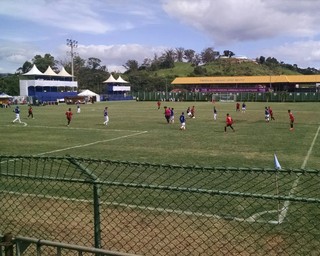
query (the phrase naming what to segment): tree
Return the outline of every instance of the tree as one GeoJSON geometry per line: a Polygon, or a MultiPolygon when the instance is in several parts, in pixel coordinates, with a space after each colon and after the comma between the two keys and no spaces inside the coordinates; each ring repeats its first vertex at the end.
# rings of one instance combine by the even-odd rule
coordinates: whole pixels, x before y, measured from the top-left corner
{"type": "Polygon", "coordinates": [[[143,62],[139,68],[138,69],[140,70],[144,70],[149,69],[152,63],[152,60],[149,58],[145,58],[143,61],[143,62]]]}
{"type": "Polygon", "coordinates": [[[137,71],[139,67],[138,62],[138,61],[131,59],[132,60],[128,60],[123,67],[125,67],[127,71],[128,72],[132,72],[137,71]]]}
{"type": "Polygon", "coordinates": [[[184,51],[184,55],[186,60],[188,61],[186,62],[192,63],[194,59],[195,55],[195,51],[191,49],[188,49],[184,51]]]}
{"type": "Polygon", "coordinates": [[[9,75],[0,78],[0,92],[3,92],[9,95],[16,96],[14,95],[19,95],[19,76],[15,74],[13,75],[9,75]]]}
{"type": "Polygon", "coordinates": [[[17,73],[22,74],[26,73],[31,70],[31,69],[33,65],[31,62],[27,61],[25,62],[24,62],[23,66],[18,68],[17,71],[17,73]]]}
{"type": "Polygon", "coordinates": [[[101,60],[97,58],[91,57],[89,59],[88,57],[87,66],[88,68],[93,70],[97,70],[101,68],[101,60]]]}
{"type": "Polygon", "coordinates": [[[224,52],[224,56],[229,57],[229,58],[235,55],[232,51],[228,50],[224,50],[223,54],[224,52]]]}
{"type": "Polygon", "coordinates": [[[268,57],[265,62],[266,65],[271,66],[275,66],[279,65],[279,63],[277,59],[273,57],[268,57]]]}
{"type": "MultiPolygon", "coordinates": [[[[79,73],[81,69],[85,67],[86,63],[86,60],[81,58],[79,55],[76,55],[74,58],[74,74],[76,78],[79,76],[79,73]]],[[[57,61],[57,63],[61,66],[65,68],[65,70],[71,74],[71,62],[68,57],[68,59],[62,60],[57,61]]]]}
{"type": "Polygon", "coordinates": [[[193,57],[192,64],[196,66],[197,66],[201,63],[202,59],[200,54],[195,54],[194,59],[193,57]]]}
{"type": "Polygon", "coordinates": [[[175,51],[175,60],[179,62],[183,62],[184,54],[184,48],[180,47],[178,48],[176,48],[175,51]]]}
{"type": "Polygon", "coordinates": [[[54,71],[58,70],[57,63],[59,62],[55,61],[54,57],[47,53],[46,53],[43,58],[41,55],[37,55],[32,59],[33,65],[34,63],[41,72],[45,72],[47,69],[49,65],[54,71]]]}
{"type": "Polygon", "coordinates": [[[208,63],[214,61],[217,57],[218,59],[219,53],[218,51],[213,51],[215,50],[211,47],[209,47],[205,49],[201,52],[201,58],[203,63],[208,63]]]}
{"type": "Polygon", "coordinates": [[[58,69],[58,65],[57,67],[58,61],[55,61],[54,57],[47,53],[46,53],[43,58],[41,55],[36,55],[33,57],[32,62],[26,61],[25,61],[23,65],[17,69],[17,72],[20,73],[25,73],[29,71],[32,67],[35,64],[37,67],[41,72],[45,72],[49,66],[55,71],[59,70],[58,69]]]}
{"type": "Polygon", "coordinates": [[[265,64],[266,59],[265,58],[264,56],[260,56],[258,60],[256,61],[261,64],[265,64]]]}
{"type": "Polygon", "coordinates": [[[175,54],[174,50],[170,49],[171,50],[166,50],[165,53],[164,52],[160,58],[160,68],[164,69],[169,68],[173,68],[174,66],[175,54]]]}

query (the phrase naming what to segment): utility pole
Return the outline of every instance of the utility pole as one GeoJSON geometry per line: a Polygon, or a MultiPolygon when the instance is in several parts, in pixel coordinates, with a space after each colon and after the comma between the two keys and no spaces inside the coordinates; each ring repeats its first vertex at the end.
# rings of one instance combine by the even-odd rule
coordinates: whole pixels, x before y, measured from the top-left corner
{"type": "Polygon", "coordinates": [[[167,78],[165,78],[165,99],[167,102],[168,98],[168,93],[167,82],[167,78]]]}
{"type": "Polygon", "coordinates": [[[78,42],[76,40],[68,39],[67,40],[67,47],[68,45],[71,49],[71,65],[72,77],[72,81],[74,81],[74,47],[75,49],[78,45],[78,42]]]}

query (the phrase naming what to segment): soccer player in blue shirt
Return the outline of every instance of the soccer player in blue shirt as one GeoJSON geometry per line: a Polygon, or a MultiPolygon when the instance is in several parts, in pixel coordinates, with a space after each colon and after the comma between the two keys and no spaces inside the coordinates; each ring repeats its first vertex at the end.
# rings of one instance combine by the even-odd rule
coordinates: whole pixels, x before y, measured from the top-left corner
{"type": "Polygon", "coordinates": [[[104,119],[105,121],[102,123],[107,126],[109,121],[108,112],[108,107],[105,107],[104,112],[104,119]]]}
{"type": "Polygon", "coordinates": [[[17,120],[20,124],[21,123],[20,116],[20,111],[19,106],[16,106],[16,108],[14,110],[16,117],[12,122],[13,123],[15,123],[17,120]]]}
{"type": "Polygon", "coordinates": [[[174,123],[174,108],[171,108],[170,111],[170,123],[174,123]]]}
{"type": "Polygon", "coordinates": [[[185,130],[186,129],[185,125],[186,127],[186,122],[185,124],[186,120],[184,114],[184,112],[181,113],[183,114],[181,114],[179,119],[181,124],[180,129],[181,130],[185,130]]]}

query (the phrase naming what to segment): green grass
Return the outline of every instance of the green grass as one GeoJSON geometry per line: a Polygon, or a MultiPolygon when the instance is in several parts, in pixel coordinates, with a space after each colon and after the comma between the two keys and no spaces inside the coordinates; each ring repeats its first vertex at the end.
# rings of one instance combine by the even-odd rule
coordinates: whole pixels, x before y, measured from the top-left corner
{"type": "Polygon", "coordinates": [[[319,103],[270,103],[273,109],[276,120],[265,124],[264,117],[264,108],[268,103],[253,103],[249,102],[246,113],[235,113],[235,103],[215,103],[218,111],[218,120],[214,121],[212,112],[213,104],[209,102],[163,102],[160,110],[157,110],[155,102],[106,102],[89,105],[82,105],[80,114],[75,113],[77,107],[71,106],[74,112],[74,117],[70,126],[66,128],[65,111],[69,106],[63,104],[56,106],[44,106],[34,107],[34,119],[27,119],[27,106],[21,106],[21,113],[22,121],[27,123],[27,126],[11,122],[14,118],[13,108],[1,109],[0,131],[2,135],[1,144],[1,154],[61,156],[68,155],[83,157],[168,164],[211,166],[256,167],[273,168],[273,154],[276,153],[283,168],[301,168],[305,162],[305,168],[319,169],[320,145],[318,136],[312,148],[311,146],[320,124],[319,103]],[[179,131],[179,116],[187,107],[192,105],[196,106],[196,119],[187,119],[186,131],[179,131]],[[163,105],[175,108],[175,124],[166,124],[163,114],[163,105]],[[237,131],[224,133],[224,126],[225,116],[228,111],[235,121],[234,127],[237,131]],[[292,110],[296,119],[294,132],[289,131],[288,109],[292,110]],[[103,110],[105,106],[109,107],[110,122],[107,128],[103,124],[103,110]]]}
{"type": "MultiPolygon", "coordinates": [[[[70,127],[66,127],[65,111],[69,106],[65,105],[33,107],[35,119],[27,119],[27,106],[21,106],[22,120],[27,126],[11,122],[14,118],[13,108],[0,109],[1,153],[7,155],[62,156],[69,155],[77,157],[169,164],[185,165],[274,168],[273,156],[275,152],[283,168],[298,168],[319,169],[320,144],[318,135],[320,122],[319,103],[259,103],[247,102],[247,113],[235,113],[235,103],[215,103],[218,113],[218,121],[213,120],[213,104],[209,102],[163,102],[161,109],[157,110],[156,102],[105,102],[81,106],[81,113],[77,115],[75,106],[71,106],[75,114],[70,127]],[[193,104],[196,108],[196,119],[187,119],[187,129],[183,131],[179,130],[179,114],[193,104]],[[163,105],[175,108],[175,124],[166,124],[163,113],[163,105]],[[237,131],[224,133],[224,122],[226,113],[230,113],[235,121],[234,127],[237,131]],[[269,104],[273,109],[276,120],[269,123],[264,122],[264,108],[269,104]],[[296,119],[294,132],[289,131],[288,109],[292,110],[296,119]],[[103,108],[109,106],[110,123],[106,128],[103,124],[103,108]]],[[[225,218],[246,218],[257,213],[267,212],[258,218],[263,221],[277,220],[279,200],[228,194],[214,194],[204,193],[199,190],[241,193],[250,193],[254,195],[276,195],[275,172],[257,172],[207,171],[195,168],[172,168],[166,165],[154,167],[135,165],[116,164],[112,166],[98,161],[81,162],[108,184],[102,185],[101,201],[129,205],[133,205],[223,216],[225,218]]],[[[302,201],[290,203],[288,215],[282,225],[274,226],[267,223],[230,221],[220,232],[231,234],[235,229],[237,234],[245,232],[253,237],[257,236],[256,244],[260,242],[262,247],[269,238],[275,236],[285,240],[281,246],[288,251],[310,252],[313,248],[318,248],[319,226],[319,204],[302,201]]],[[[59,177],[80,176],[78,169],[65,161],[57,161],[51,165],[50,161],[37,162],[25,160],[4,164],[4,168],[13,166],[18,175],[20,169],[31,176],[24,181],[9,177],[1,180],[0,188],[18,192],[86,199],[92,198],[91,190],[83,184],[60,182],[49,180],[43,181],[36,178],[51,174],[59,177]]],[[[301,175],[295,196],[318,198],[319,175],[301,175]]],[[[279,195],[287,196],[297,178],[295,173],[279,173],[279,195]]],[[[195,220],[196,216],[192,216],[196,230],[205,227],[211,227],[217,220],[208,217],[208,223],[204,226],[201,218],[195,220]]],[[[144,210],[142,214],[148,214],[153,218],[150,212],[144,210]]],[[[285,203],[282,199],[280,207],[285,203]]]]}

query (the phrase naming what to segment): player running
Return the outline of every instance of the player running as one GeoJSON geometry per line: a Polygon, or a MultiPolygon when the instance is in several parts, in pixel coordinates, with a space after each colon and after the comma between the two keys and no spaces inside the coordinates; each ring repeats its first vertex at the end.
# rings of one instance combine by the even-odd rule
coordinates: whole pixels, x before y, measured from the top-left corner
{"type": "Polygon", "coordinates": [[[288,110],[289,117],[290,121],[290,131],[292,131],[294,129],[293,126],[295,118],[294,117],[292,112],[290,111],[292,110],[288,110]]]}
{"type": "Polygon", "coordinates": [[[72,116],[73,114],[70,107],[66,113],[65,113],[67,120],[67,126],[69,126],[72,119],[72,116]]]}
{"type": "Polygon", "coordinates": [[[180,130],[185,130],[186,128],[186,122],[185,124],[186,120],[184,114],[184,113],[183,111],[179,118],[181,126],[180,125],[180,130]]]}
{"type": "Polygon", "coordinates": [[[268,107],[270,116],[270,120],[275,120],[273,113],[273,111],[270,106],[268,107]]]}
{"type": "Polygon", "coordinates": [[[235,130],[232,125],[233,124],[233,120],[231,116],[230,117],[229,113],[227,113],[226,118],[226,124],[224,130],[226,133],[227,131],[227,127],[230,127],[233,131],[234,133],[235,131],[235,130]]]}
{"type": "Polygon", "coordinates": [[[17,122],[17,120],[20,124],[21,122],[20,115],[20,111],[19,106],[16,106],[16,107],[13,112],[14,112],[16,117],[12,122],[13,123],[17,122]]]}

